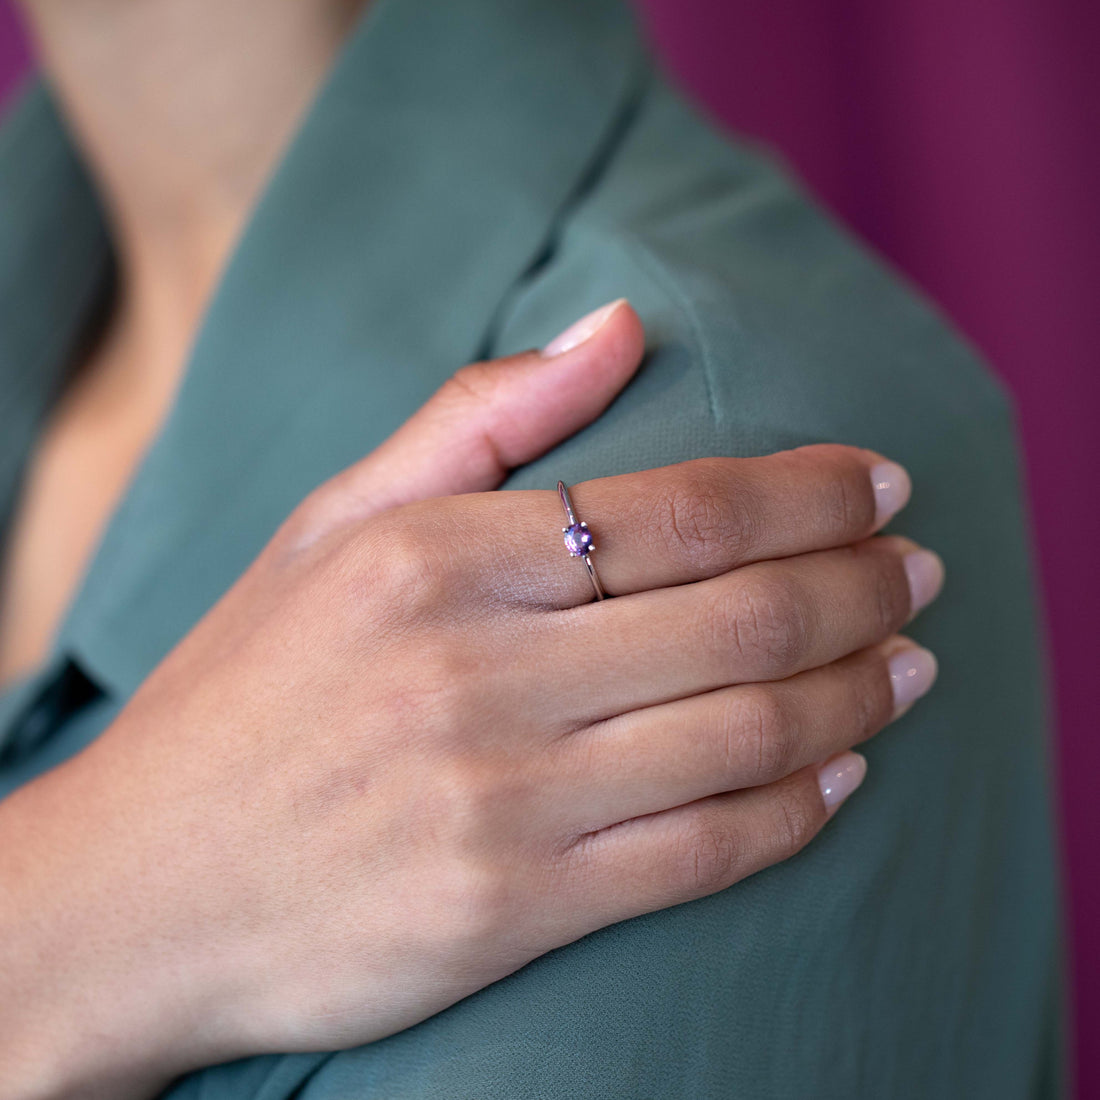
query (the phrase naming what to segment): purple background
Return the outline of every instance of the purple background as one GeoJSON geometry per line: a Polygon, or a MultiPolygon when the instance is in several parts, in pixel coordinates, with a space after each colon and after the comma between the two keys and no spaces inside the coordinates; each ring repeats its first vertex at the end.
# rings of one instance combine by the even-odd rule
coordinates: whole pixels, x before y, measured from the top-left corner
{"type": "MultiPolygon", "coordinates": [[[[1026,447],[1035,539],[1041,562],[1058,697],[1061,819],[1069,870],[1077,1033],[1100,1036],[1100,882],[1091,857],[1100,847],[1096,786],[1100,768],[1096,627],[1100,593],[1096,554],[1098,497],[1094,481],[1100,457],[1097,350],[1100,345],[1100,69],[1089,61],[1100,53],[1100,24],[1084,0],[787,0],[640,0],[668,60],[686,84],[727,124],[778,146],[823,199],[936,298],[986,354],[1016,393],[1026,447]]],[[[26,65],[25,50],[6,0],[0,0],[0,100],[26,65]]],[[[1100,1097],[1100,1049],[1078,1044],[1078,1095],[1100,1097]]]]}

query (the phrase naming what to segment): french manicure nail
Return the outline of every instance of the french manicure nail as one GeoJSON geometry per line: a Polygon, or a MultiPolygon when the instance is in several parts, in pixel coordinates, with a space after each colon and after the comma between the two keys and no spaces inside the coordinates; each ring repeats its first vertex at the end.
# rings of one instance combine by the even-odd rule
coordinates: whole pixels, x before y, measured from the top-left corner
{"type": "Polygon", "coordinates": [[[911,496],[911,480],[906,470],[895,462],[881,462],[872,467],[870,473],[876,508],[876,529],[905,506],[911,496]]]}
{"type": "Polygon", "coordinates": [[[574,349],[594,335],[603,325],[614,311],[625,299],[620,298],[601,307],[583,317],[549,342],[541,351],[543,357],[553,357],[574,349]]]}
{"type": "Polygon", "coordinates": [[[936,678],[938,667],[936,659],[932,652],[920,646],[906,646],[888,658],[888,667],[893,696],[895,717],[910,704],[928,692],[936,678]]]}
{"type": "Polygon", "coordinates": [[[944,565],[938,555],[928,549],[920,549],[907,554],[904,559],[904,566],[909,584],[911,599],[911,616],[927,606],[938,594],[944,581],[944,565]]]}
{"type": "Polygon", "coordinates": [[[818,782],[825,805],[830,813],[836,810],[863,781],[867,770],[867,761],[862,755],[852,752],[845,752],[830,759],[823,764],[818,771],[818,782]]]}

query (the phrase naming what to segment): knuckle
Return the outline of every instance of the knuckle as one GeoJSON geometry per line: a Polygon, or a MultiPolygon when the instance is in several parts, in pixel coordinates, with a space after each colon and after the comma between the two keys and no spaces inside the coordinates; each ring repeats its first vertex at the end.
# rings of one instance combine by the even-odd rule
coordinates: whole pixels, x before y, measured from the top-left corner
{"type": "Polygon", "coordinates": [[[758,577],[749,582],[737,585],[721,603],[719,615],[724,632],[731,641],[736,658],[742,665],[766,675],[779,675],[795,667],[807,649],[809,630],[804,602],[792,583],[758,577]]]}
{"type": "Polygon", "coordinates": [[[752,786],[786,775],[793,756],[794,745],[791,724],[777,693],[765,687],[741,687],[732,697],[726,722],[725,764],[726,774],[752,786]]]}
{"type": "Polygon", "coordinates": [[[783,858],[787,858],[800,850],[813,838],[820,826],[822,814],[817,806],[821,799],[815,794],[811,797],[808,785],[804,783],[782,783],[775,789],[769,848],[783,858]]]}
{"type": "Polygon", "coordinates": [[[851,678],[847,695],[848,702],[847,711],[852,715],[857,740],[862,741],[876,733],[888,722],[893,709],[893,690],[891,685],[889,671],[880,658],[866,664],[863,674],[851,678]]]}
{"type": "MultiPolygon", "coordinates": [[[[483,948],[485,943],[499,939],[514,922],[513,916],[516,908],[516,889],[503,864],[482,858],[462,857],[451,860],[436,880],[435,891],[440,910],[447,913],[447,939],[449,944],[456,943],[483,948]]],[[[472,960],[463,952],[459,952],[455,960],[458,965],[466,965],[472,960]]]]}
{"type": "Polygon", "coordinates": [[[734,835],[717,815],[711,812],[704,812],[699,814],[688,830],[682,848],[680,884],[684,892],[691,896],[705,896],[726,888],[737,880],[740,863],[739,848],[734,835]]]}
{"type": "Polygon", "coordinates": [[[855,691],[851,692],[849,712],[852,716],[855,737],[858,742],[870,737],[881,728],[888,715],[884,710],[880,693],[874,690],[864,691],[855,691]]]}
{"type": "Polygon", "coordinates": [[[438,392],[438,396],[441,401],[461,405],[472,403],[479,404],[492,404],[501,383],[501,374],[492,361],[478,361],[461,367],[445,380],[438,392]]]}
{"type": "Polygon", "coordinates": [[[395,612],[416,618],[429,616],[447,604],[449,595],[454,589],[455,562],[441,550],[446,540],[432,539],[417,525],[391,514],[379,521],[372,521],[359,529],[349,543],[341,564],[341,572],[345,582],[390,605],[395,612]]]}
{"type": "Polygon", "coordinates": [[[819,501],[826,532],[830,540],[842,540],[870,528],[875,513],[869,478],[864,476],[856,486],[847,463],[835,462],[835,475],[824,480],[819,493],[819,501]]]}
{"type": "MultiPolygon", "coordinates": [[[[401,725],[410,738],[417,737],[431,753],[470,751],[478,745],[484,746],[494,726],[490,721],[485,697],[491,692],[485,672],[485,654],[449,632],[431,631],[408,639],[398,655],[417,670],[415,685],[402,685],[395,695],[386,695],[390,710],[402,717],[401,725]]],[[[446,781],[442,792],[449,804],[458,807],[462,798],[476,799],[482,789],[479,774],[458,774],[446,781]]],[[[473,815],[456,815],[471,820],[473,815]]]]}
{"type": "Polygon", "coordinates": [[[655,494],[653,527],[673,553],[700,572],[708,572],[720,569],[739,557],[740,548],[751,542],[754,528],[752,510],[745,495],[731,492],[729,481],[716,463],[705,459],[683,464],[689,469],[677,468],[669,474],[661,490],[655,494]]]}
{"type": "Polygon", "coordinates": [[[908,583],[904,575],[904,570],[896,556],[892,555],[888,558],[880,558],[873,567],[872,612],[875,616],[875,626],[878,633],[883,635],[892,633],[908,619],[910,599],[908,583]]]}
{"type": "Polygon", "coordinates": [[[479,839],[485,831],[491,818],[498,793],[492,780],[483,767],[461,757],[449,765],[443,777],[435,784],[434,799],[434,812],[447,829],[451,843],[461,850],[476,848],[479,839]]]}
{"type": "Polygon", "coordinates": [[[504,934],[528,892],[522,880],[531,861],[518,825],[523,819],[531,796],[527,784],[488,757],[477,758],[466,752],[443,767],[441,779],[431,787],[430,807],[425,807],[434,831],[433,846],[446,873],[443,881],[450,920],[453,914],[458,934],[474,941],[504,934]]]}
{"type": "Polygon", "coordinates": [[[268,544],[282,561],[290,561],[310,547],[324,530],[325,521],[333,511],[328,484],[326,483],[312,490],[296,505],[279,526],[268,544]]]}

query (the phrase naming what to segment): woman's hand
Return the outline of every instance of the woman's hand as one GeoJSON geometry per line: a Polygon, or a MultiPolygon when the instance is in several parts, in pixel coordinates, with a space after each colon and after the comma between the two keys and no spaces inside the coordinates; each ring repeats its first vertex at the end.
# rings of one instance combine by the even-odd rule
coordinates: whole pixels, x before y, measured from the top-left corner
{"type": "Polygon", "coordinates": [[[136,1095],[153,1093],[175,1074],[254,1052],[340,1048],[374,1040],[419,1021],[552,949],[617,920],[712,893],[792,854],[810,840],[863,775],[863,759],[845,751],[882,728],[932,682],[934,660],[894,633],[939,591],[939,559],[900,537],[870,537],[906,499],[905,473],[866,450],[821,445],[756,459],[706,459],[572,486],[577,515],[591,524],[608,601],[592,603],[588,577],[559,541],[563,518],[555,491],[479,492],[596,416],[636,368],[643,346],[637,317],[619,304],[589,340],[548,363],[536,354],[465,369],[383,447],[306,498],[237,583],[151,675],[111,727],[85,752],[0,804],[4,886],[36,915],[29,968],[12,946],[16,917],[0,904],[0,967],[8,993],[0,1058],[25,1039],[24,1073],[40,1085],[4,1095],[136,1095]],[[64,1062],[45,1065],[64,1035],[64,1062]]]}

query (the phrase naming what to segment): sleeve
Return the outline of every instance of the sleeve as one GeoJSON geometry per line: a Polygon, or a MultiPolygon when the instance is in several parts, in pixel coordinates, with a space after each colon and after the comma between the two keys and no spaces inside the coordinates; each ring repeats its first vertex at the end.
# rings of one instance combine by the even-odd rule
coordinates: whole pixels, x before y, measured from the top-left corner
{"type": "Polygon", "coordinates": [[[893,527],[938,550],[948,566],[945,594],[910,631],[939,655],[941,677],[930,697],[865,747],[871,766],[865,786],[806,851],[717,895],[612,926],[551,954],[404,1033],[327,1059],[302,1089],[305,1100],[384,1096],[389,1100],[599,1100],[759,1098],[1032,1098],[1060,1095],[1060,943],[1048,786],[1047,705],[1012,404],[1002,387],[931,307],[808,201],[769,158],[722,141],[672,93],[657,86],[598,183],[565,216],[545,257],[503,304],[492,355],[537,345],[586,309],[628,295],[646,323],[651,351],[638,375],[600,420],[510,478],[507,488],[540,488],[705,456],[758,454],[820,440],[872,447],[908,466],[915,496],[893,527]]]}

